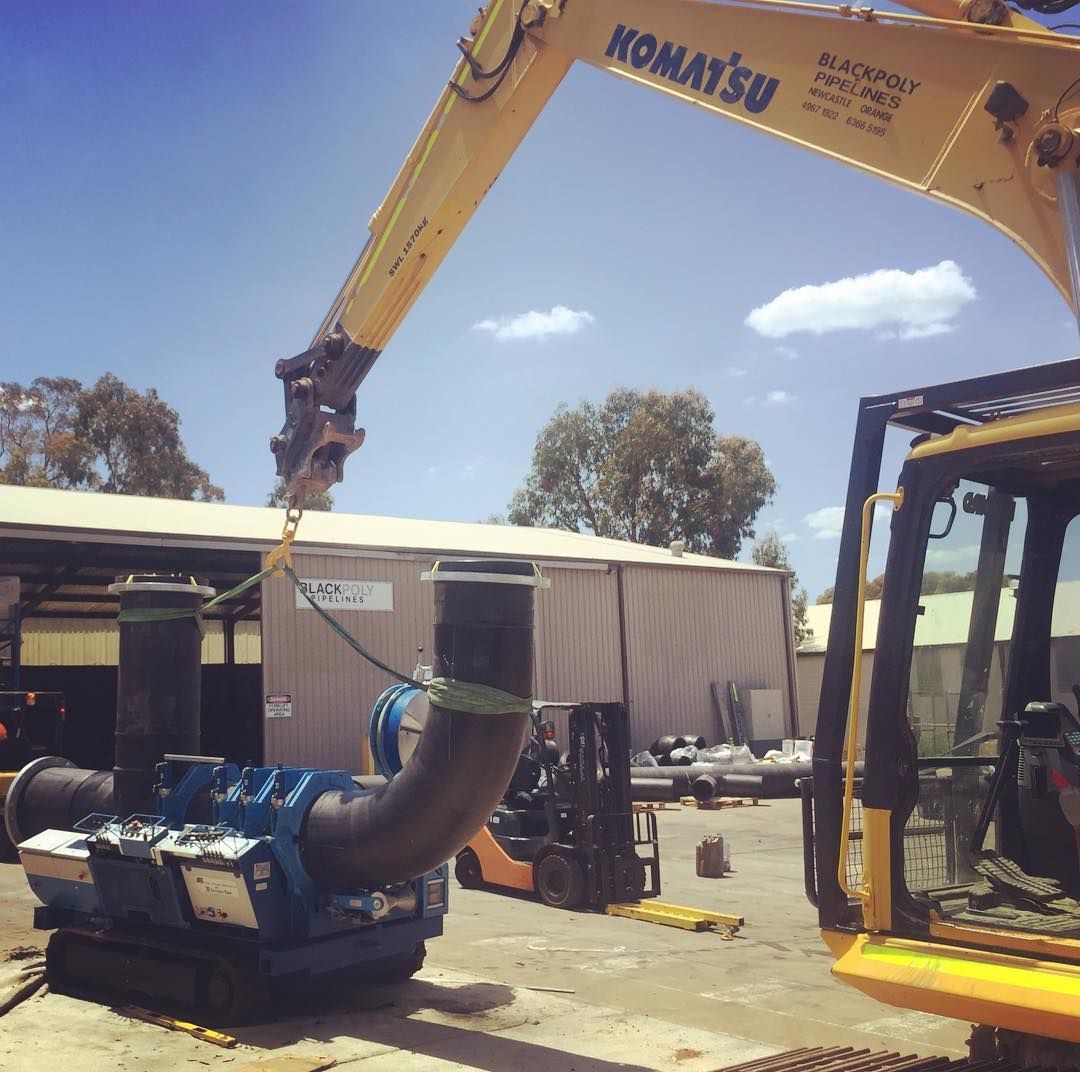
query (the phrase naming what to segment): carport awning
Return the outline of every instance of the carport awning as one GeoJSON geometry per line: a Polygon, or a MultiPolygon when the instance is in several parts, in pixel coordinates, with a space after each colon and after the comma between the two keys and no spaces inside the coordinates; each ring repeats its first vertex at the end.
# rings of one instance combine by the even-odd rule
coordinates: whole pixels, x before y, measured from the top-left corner
{"type": "MultiPolygon", "coordinates": [[[[120,598],[106,591],[116,578],[138,572],[188,573],[221,592],[231,589],[260,569],[260,556],[255,552],[192,547],[129,545],[96,542],[0,537],[0,574],[19,578],[21,619],[57,619],[107,620],[116,618],[120,598]]],[[[260,619],[260,585],[255,586],[213,608],[205,615],[209,619],[229,622],[260,619]]]]}

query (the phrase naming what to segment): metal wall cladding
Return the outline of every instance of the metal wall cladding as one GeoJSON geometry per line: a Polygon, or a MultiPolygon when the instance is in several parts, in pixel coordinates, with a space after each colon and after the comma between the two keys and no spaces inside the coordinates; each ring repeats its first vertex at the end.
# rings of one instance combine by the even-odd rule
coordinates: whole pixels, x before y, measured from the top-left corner
{"type": "MultiPolygon", "coordinates": [[[[817,730],[820,706],[820,695],[825,659],[825,653],[814,652],[797,655],[796,667],[798,687],[800,730],[801,736],[814,736],[817,730]]],[[[860,755],[865,743],[870,688],[874,663],[874,652],[864,650],[862,661],[862,684],[860,692],[860,708],[858,733],[860,755]]]]}
{"type": "MultiPolygon", "coordinates": [[[[377,697],[393,680],[351,650],[313,610],[295,608],[295,588],[285,579],[263,581],[263,692],[292,697],[292,717],[265,720],[265,754],[268,761],[359,771],[367,769],[367,733],[369,714],[377,697]]],[[[621,699],[617,580],[607,569],[551,569],[544,570],[552,588],[536,592],[535,696],[550,699],[621,699]]],[[[331,612],[333,617],[373,654],[400,671],[411,674],[417,662],[417,645],[425,647],[423,662],[430,662],[434,599],[433,584],[419,580],[421,572],[430,569],[433,559],[401,556],[375,558],[295,554],[295,570],[300,577],[393,582],[394,612],[349,610],[331,612]]]]}
{"type": "Polygon", "coordinates": [[[579,569],[553,569],[544,572],[552,581],[552,587],[537,594],[535,696],[542,699],[603,702],[622,699],[622,676],[619,638],[618,583],[615,570],[579,569]]]}
{"type": "Polygon", "coordinates": [[[640,751],[662,734],[694,732],[704,735],[710,745],[721,739],[710,692],[710,681],[720,682],[726,699],[726,682],[735,681],[741,689],[766,688],[781,690],[791,736],[797,723],[797,699],[792,694],[789,671],[790,645],[786,627],[786,575],[769,572],[688,569],[632,566],[624,569],[624,583],[632,747],[640,751]]]}
{"type": "MultiPolygon", "coordinates": [[[[267,761],[357,772],[367,769],[367,721],[375,699],[394,680],[353,651],[312,608],[296,609],[296,588],[287,578],[270,578],[262,582],[263,654],[263,687],[266,695],[288,695],[292,698],[291,717],[265,719],[264,752],[267,761]]],[[[294,556],[294,569],[301,578],[393,582],[393,612],[352,610],[331,611],[331,616],[374,656],[405,674],[411,674],[417,661],[417,646],[424,646],[426,662],[430,653],[434,602],[432,584],[419,581],[420,572],[432,566],[431,558],[370,558],[307,554],[294,556]]]]}
{"type": "MultiPolygon", "coordinates": [[[[117,666],[119,651],[119,625],[114,621],[92,621],[73,619],[31,619],[22,626],[21,662],[28,666],[117,666]]],[[[244,621],[235,624],[235,662],[242,664],[258,664],[261,660],[260,626],[257,621],[244,621]]],[[[221,621],[204,621],[205,633],[202,644],[202,663],[207,664],[220,664],[225,662],[225,647],[221,621]]]]}
{"type": "MultiPolygon", "coordinates": [[[[541,701],[606,702],[623,700],[622,671],[619,636],[618,581],[615,569],[567,569],[545,570],[552,581],[552,588],[537,593],[535,697],[541,701]]],[[[556,723],[557,740],[564,751],[568,746],[568,710],[548,709],[542,717],[556,723]]]]}

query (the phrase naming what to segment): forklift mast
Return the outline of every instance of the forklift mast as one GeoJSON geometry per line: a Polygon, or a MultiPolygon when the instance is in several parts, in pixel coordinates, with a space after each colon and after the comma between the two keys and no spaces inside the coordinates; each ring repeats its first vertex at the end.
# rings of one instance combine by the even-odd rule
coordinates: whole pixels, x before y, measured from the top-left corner
{"type": "Polygon", "coordinates": [[[625,851],[633,846],[632,807],[629,764],[629,727],[625,709],[621,703],[581,705],[571,711],[569,721],[571,768],[575,807],[580,821],[592,820],[603,827],[601,840],[614,852],[625,851]]]}
{"type": "Polygon", "coordinates": [[[580,705],[571,710],[569,722],[571,775],[576,813],[574,847],[584,870],[591,903],[598,907],[659,895],[659,858],[654,815],[649,812],[634,813],[631,795],[629,722],[624,704],[615,702],[580,705]],[[639,856],[638,850],[651,846],[652,857],[639,856]]]}

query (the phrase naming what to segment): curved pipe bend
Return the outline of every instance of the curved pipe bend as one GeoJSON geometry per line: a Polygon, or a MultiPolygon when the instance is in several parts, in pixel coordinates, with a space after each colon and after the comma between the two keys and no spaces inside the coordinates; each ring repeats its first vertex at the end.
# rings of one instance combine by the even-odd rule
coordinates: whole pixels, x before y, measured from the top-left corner
{"type": "MultiPolygon", "coordinates": [[[[449,860],[484,826],[505,791],[516,767],[529,723],[529,714],[492,715],[467,713],[431,705],[419,743],[401,771],[385,786],[367,791],[330,790],[314,800],[301,829],[299,845],[302,865],[317,883],[332,888],[372,888],[412,880],[449,860]]],[[[487,685],[522,698],[532,694],[534,588],[541,585],[531,562],[503,561],[443,562],[432,574],[435,590],[433,666],[434,676],[487,685]]]]}
{"type": "Polygon", "coordinates": [[[330,790],[315,800],[302,826],[300,842],[301,863],[315,881],[326,886],[371,888],[410,880],[437,867],[456,854],[483,827],[505,791],[518,761],[528,724],[528,715],[476,715],[431,706],[417,749],[399,774],[376,790],[330,790]]]}

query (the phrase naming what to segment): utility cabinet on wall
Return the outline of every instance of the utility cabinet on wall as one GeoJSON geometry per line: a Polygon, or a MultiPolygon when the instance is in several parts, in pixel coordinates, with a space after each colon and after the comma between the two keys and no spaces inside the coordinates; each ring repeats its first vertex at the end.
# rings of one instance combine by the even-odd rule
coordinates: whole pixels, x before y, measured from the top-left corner
{"type": "Polygon", "coordinates": [[[790,735],[786,723],[781,689],[746,689],[742,694],[749,726],[748,730],[751,741],[774,742],[790,735]]]}

